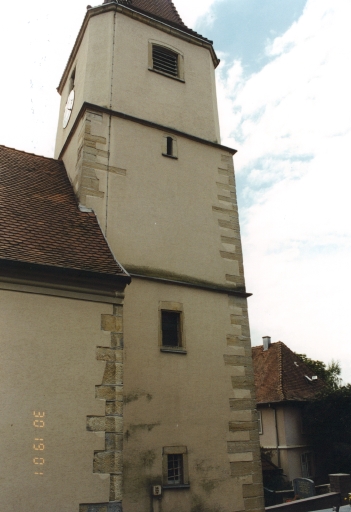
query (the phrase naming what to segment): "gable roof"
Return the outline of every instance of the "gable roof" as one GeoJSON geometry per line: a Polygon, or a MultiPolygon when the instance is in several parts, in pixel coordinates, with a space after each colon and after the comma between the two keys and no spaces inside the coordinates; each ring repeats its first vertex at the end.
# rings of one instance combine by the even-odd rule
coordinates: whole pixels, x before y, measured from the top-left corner
{"type": "Polygon", "coordinates": [[[312,370],[295,354],[282,342],[280,341],[270,345],[268,349],[264,351],[262,346],[252,347],[252,351],[256,397],[258,403],[264,403],[286,401],[301,401],[313,398],[317,393],[323,389],[324,384],[320,379],[309,381],[305,376],[311,378],[314,374],[312,370]]]}
{"type": "Polygon", "coordinates": [[[16,262],[104,274],[114,277],[118,276],[130,279],[128,274],[114,258],[102,233],[94,213],[83,213],[79,209],[63,163],[53,159],[38,156],[0,145],[0,262],[16,262]]]}

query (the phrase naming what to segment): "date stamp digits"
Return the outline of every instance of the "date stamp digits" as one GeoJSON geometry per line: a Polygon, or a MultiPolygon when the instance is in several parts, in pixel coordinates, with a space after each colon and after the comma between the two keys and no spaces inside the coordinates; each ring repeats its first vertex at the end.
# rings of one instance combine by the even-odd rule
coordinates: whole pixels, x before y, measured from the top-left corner
{"type": "MultiPolygon", "coordinates": [[[[36,455],[33,459],[34,469],[34,475],[44,475],[44,468],[45,460],[42,453],[36,453],[36,455]]],[[[43,434],[44,436],[44,430],[38,430],[35,439],[34,437],[33,449],[36,452],[44,452],[45,448],[44,439],[43,434]]],[[[45,412],[39,412],[33,411],[33,426],[37,429],[45,429],[45,412]]]]}

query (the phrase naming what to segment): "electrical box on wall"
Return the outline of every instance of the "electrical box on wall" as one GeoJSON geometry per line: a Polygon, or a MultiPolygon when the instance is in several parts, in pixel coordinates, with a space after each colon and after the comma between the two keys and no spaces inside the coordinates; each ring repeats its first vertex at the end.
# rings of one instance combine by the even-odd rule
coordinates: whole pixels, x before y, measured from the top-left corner
{"type": "Polygon", "coordinates": [[[162,492],[162,488],[161,485],[156,485],[152,487],[152,495],[155,496],[161,496],[162,492]]]}

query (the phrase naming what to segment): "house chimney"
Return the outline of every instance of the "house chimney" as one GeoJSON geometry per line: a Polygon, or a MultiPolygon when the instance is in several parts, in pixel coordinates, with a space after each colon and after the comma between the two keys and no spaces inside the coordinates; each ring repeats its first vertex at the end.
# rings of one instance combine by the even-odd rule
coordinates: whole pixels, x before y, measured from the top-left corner
{"type": "Polygon", "coordinates": [[[271,337],[269,336],[265,336],[261,339],[263,339],[263,349],[264,351],[268,350],[271,344],[271,337]]]}

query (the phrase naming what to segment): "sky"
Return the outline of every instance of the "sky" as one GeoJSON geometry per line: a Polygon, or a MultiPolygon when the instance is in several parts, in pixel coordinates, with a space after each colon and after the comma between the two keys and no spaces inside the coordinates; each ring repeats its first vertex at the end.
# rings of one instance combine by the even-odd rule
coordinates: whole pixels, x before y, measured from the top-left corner
{"type": "MultiPolygon", "coordinates": [[[[351,286],[351,202],[349,198],[351,185],[351,73],[349,64],[351,0],[211,0],[174,0],[180,14],[186,24],[213,41],[221,63],[217,70],[217,87],[222,143],[239,150],[235,157],[235,167],[247,290],[253,294],[248,301],[253,346],[260,344],[263,336],[270,335],[273,342],[281,340],[294,351],[328,363],[333,359],[340,361],[344,383],[351,382],[351,367],[349,293],[351,286]]],[[[0,144],[47,156],[53,156],[59,101],[56,88],[86,11],[87,0],[61,0],[57,2],[17,0],[3,4],[0,21],[1,67],[2,72],[0,144]]]]}

